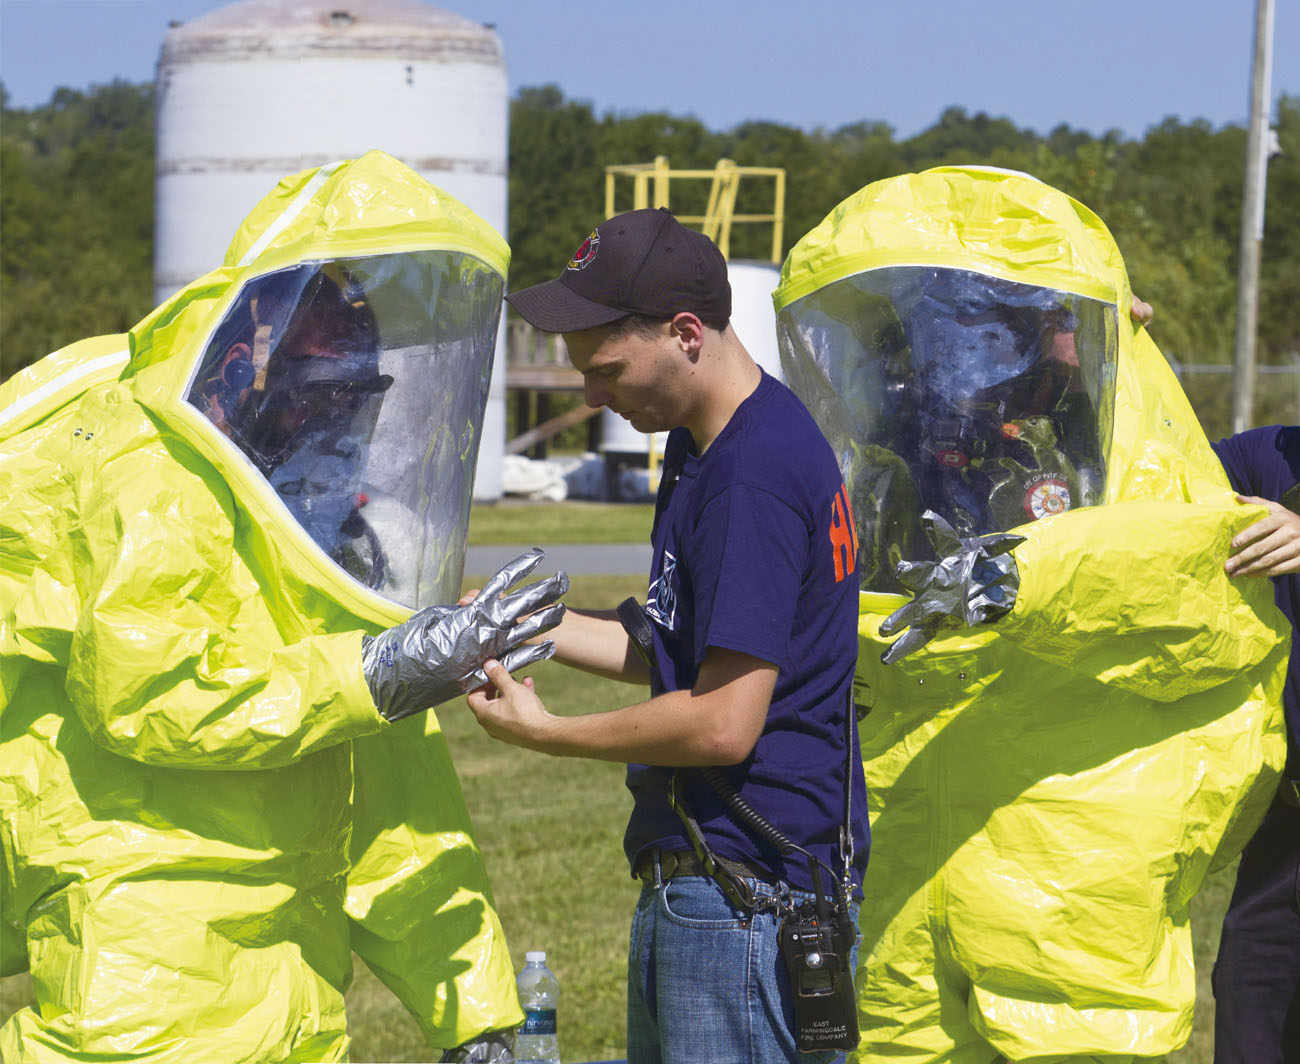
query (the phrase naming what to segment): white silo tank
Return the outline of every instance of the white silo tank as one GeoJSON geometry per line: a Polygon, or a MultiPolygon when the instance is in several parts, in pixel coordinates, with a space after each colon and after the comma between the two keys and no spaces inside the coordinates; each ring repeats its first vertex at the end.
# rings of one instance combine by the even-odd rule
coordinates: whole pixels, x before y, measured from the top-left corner
{"type": "MultiPolygon", "coordinates": [[[[737,260],[728,262],[728,277],[732,292],[732,311],[731,324],[739,339],[756,362],[771,376],[782,380],[772,294],[780,279],[780,266],[768,262],[737,260]]],[[[624,419],[607,409],[601,412],[601,450],[609,454],[643,455],[650,451],[651,437],[636,430],[624,419]]],[[[653,441],[657,453],[661,455],[667,437],[665,433],[656,435],[653,441]]]]}
{"type": "MultiPolygon", "coordinates": [[[[155,243],[155,295],[159,301],[220,263],[226,246],[246,214],[283,175],[380,148],[391,154],[471,208],[504,235],[507,218],[508,86],[502,45],[493,28],[417,0],[243,0],[168,29],[160,54],[157,72],[155,243]]],[[[499,499],[505,442],[505,330],[499,334],[475,482],[475,499],[499,499]]]]}

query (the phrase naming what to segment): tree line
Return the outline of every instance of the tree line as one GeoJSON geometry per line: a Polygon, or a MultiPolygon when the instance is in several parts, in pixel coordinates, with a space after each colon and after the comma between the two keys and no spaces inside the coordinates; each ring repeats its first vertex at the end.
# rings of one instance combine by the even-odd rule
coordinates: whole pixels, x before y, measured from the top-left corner
{"type": "MultiPolygon", "coordinates": [[[[1166,353],[1185,363],[1226,363],[1232,359],[1246,134],[1244,127],[1170,118],[1133,140],[1113,131],[1097,136],[1061,124],[1044,137],[1004,119],[950,106],[928,130],[901,140],[885,122],[865,120],[828,131],[755,120],[715,132],[693,117],[660,113],[598,115],[590,103],[566,98],[557,86],[522,88],[510,103],[508,203],[512,288],[550,278],[604,210],[604,167],[668,157],[674,168],[711,168],[723,157],[745,166],[783,167],[787,176],[784,252],[841,200],[872,180],[939,165],[976,163],[1026,171],[1076,197],[1106,221],[1123,252],[1135,291],[1157,308],[1152,334],[1166,353]]],[[[84,92],[63,88],[40,108],[13,108],[0,88],[0,378],[79,337],[127,329],[152,308],[153,86],[119,81],[84,92]]],[[[1281,151],[1269,164],[1259,313],[1260,364],[1292,364],[1300,345],[1300,97],[1282,97],[1275,121],[1281,151]]],[[[1226,419],[1225,377],[1190,395],[1208,426],[1226,419]]],[[[732,257],[767,258],[771,237],[759,227],[738,227],[732,234],[732,257]]],[[[771,188],[741,184],[737,213],[770,210],[771,188]]],[[[707,183],[700,182],[698,205],[674,184],[674,209],[701,214],[707,183]]],[[[1270,415],[1268,389],[1261,387],[1257,423],[1288,414],[1270,415]]]]}

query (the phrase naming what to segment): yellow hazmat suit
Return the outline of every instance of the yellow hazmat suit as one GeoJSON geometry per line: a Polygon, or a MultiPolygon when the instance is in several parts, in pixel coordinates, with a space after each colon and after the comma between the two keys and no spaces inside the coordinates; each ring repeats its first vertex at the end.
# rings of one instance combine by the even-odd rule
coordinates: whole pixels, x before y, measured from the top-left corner
{"type": "MultiPolygon", "coordinates": [[[[456,596],[469,494],[422,482],[417,493],[450,510],[461,539],[441,545],[442,566],[410,553],[404,602],[349,575],[297,523],[264,476],[185,395],[209,340],[266,278],[369,275],[374,287],[364,315],[391,339],[383,358],[405,352],[435,375],[463,350],[480,351],[468,407],[481,415],[509,249],[479,217],[387,155],[375,153],[287,178],[249,214],[220,267],[169,299],[127,335],[88,340],[55,353],[0,386],[0,794],[4,975],[31,968],[37,1001],[0,1028],[0,1055],[6,1062],[84,1060],[268,1062],[344,1060],[348,1049],[343,1002],[354,948],[413,1014],[431,1045],[450,1046],[521,1021],[507,952],[454,770],[432,711],[388,725],[377,712],[361,668],[362,637],[399,623],[432,594],[456,596]]],[[[476,425],[444,424],[439,392],[416,394],[426,447],[472,469],[476,425]]],[[[242,350],[265,348],[273,315],[263,298],[256,339],[242,350]]],[[[265,350],[249,357],[266,372],[265,350]]]]}
{"type": "Polygon", "coordinates": [[[1231,536],[1261,515],[1237,503],[1166,361],[1129,315],[1130,287],[1118,249],[1100,219],[1078,203],[1027,175],[992,170],[945,168],[876,182],[844,201],[790,251],[775,298],[786,373],[838,447],[854,497],[866,585],[861,598],[858,698],[868,711],[860,730],[872,811],[873,849],[866,881],[857,989],[863,1038],[855,1059],[962,1062],[1116,1059],[1167,1054],[1190,1034],[1195,993],[1188,904],[1209,871],[1232,860],[1265,810],[1284,754],[1279,703],[1289,636],[1266,583],[1229,580],[1222,569],[1231,536]],[[905,520],[944,490],[961,535],[1015,530],[1019,593],[1010,613],[985,625],[946,629],[910,656],[884,666],[880,622],[907,600],[891,582],[894,565],[925,542],[905,520]],[[944,378],[938,369],[962,342],[952,322],[1001,351],[999,368],[944,378]],[[1092,419],[1084,443],[1067,444],[1066,408],[1092,419]],[[1015,500],[1010,510],[961,493],[979,483],[1015,500]],[[901,458],[906,434],[947,468],[901,458]],[[958,397],[941,417],[926,379],[958,397]],[[925,334],[919,313],[926,301],[944,327],[925,334]],[[936,423],[877,431],[882,424],[919,420],[928,409],[936,423]],[[1056,352],[1052,374],[1032,362],[1048,346],[1056,352]],[[994,421],[994,440],[977,438],[985,415],[994,421]]]}

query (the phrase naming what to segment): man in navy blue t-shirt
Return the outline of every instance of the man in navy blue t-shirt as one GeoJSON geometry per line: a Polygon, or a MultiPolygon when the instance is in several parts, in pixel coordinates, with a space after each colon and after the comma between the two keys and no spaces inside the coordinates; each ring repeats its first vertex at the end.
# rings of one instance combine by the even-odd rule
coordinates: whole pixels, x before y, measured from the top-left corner
{"type": "MultiPolygon", "coordinates": [[[[1225,919],[1213,977],[1216,1002],[1215,1064],[1286,1064],[1300,1054],[1300,640],[1293,639],[1283,698],[1288,740],[1286,766],[1276,799],[1242,854],[1233,894],[1225,919]]],[[[1226,568],[1233,575],[1273,577],[1276,604],[1295,628],[1300,599],[1300,515],[1293,511],[1300,509],[1300,426],[1274,426],[1241,433],[1218,442],[1213,446],[1242,501],[1269,505],[1271,513],[1236,536],[1226,568]]]]}
{"type": "Polygon", "coordinates": [[[562,333],[590,406],[608,406],[642,432],[670,430],[655,514],[644,661],[615,612],[569,611],[552,637],[558,660],[595,673],[651,685],[650,699],[609,712],[575,717],[551,716],[532,689],[489,662],[492,686],[472,693],[468,702],[489,735],[542,752],[625,762],[634,805],[624,842],[633,874],[643,882],[629,949],[628,1062],[830,1061],[836,1054],[797,1052],[791,984],[777,943],[781,917],[814,889],[814,864],[825,893],[840,883],[845,897],[858,897],[868,849],[866,797],[852,703],[858,592],[854,522],[833,453],[799,400],[751,359],[730,325],[731,296],[724,259],[714,244],[662,209],[632,211],[601,223],[575,253],[559,279],[507,296],[520,315],[544,331],[562,333]],[[724,791],[735,795],[796,848],[781,847],[725,804],[724,791]],[[700,837],[693,840],[668,798],[674,782],[700,837]]]}

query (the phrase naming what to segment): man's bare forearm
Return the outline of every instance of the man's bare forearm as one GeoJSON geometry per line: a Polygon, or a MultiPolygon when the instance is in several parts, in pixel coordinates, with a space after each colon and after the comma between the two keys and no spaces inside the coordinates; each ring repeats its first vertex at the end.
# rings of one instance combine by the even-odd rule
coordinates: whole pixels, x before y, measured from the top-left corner
{"type": "Polygon", "coordinates": [[[751,753],[763,730],[777,675],[777,667],[744,654],[710,648],[694,689],[671,691],[619,709],[574,716],[551,715],[528,679],[520,684],[495,660],[484,665],[491,683],[469,693],[467,703],[490,736],[515,745],[553,755],[669,766],[722,765],[737,764],[751,753]]]}
{"type": "Polygon", "coordinates": [[[561,624],[545,636],[554,642],[556,649],[555,659],[562,663],[594,674],[629,683],[649,684],[649,672],[613,610],[582,610],[569,608],[561,624]]]}

